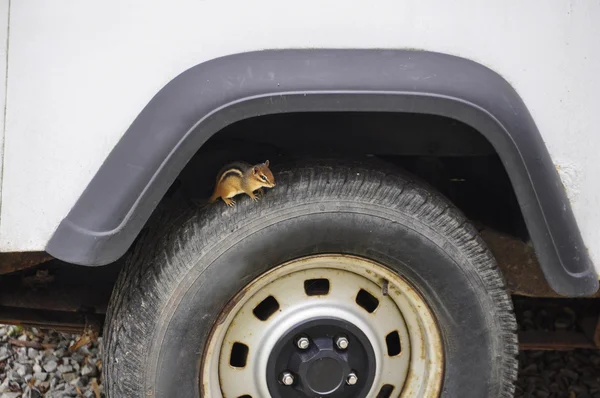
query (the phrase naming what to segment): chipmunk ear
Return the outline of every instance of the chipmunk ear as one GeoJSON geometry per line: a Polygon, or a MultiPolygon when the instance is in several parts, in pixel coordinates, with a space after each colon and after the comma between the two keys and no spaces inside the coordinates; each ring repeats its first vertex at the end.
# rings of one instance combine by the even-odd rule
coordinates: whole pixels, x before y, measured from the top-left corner
{"type": "Polygon", "coordinates": [[[252,167],[253,174],[257,174],[258,173],[258,169],[255,165],[254,167],[252,167]]]}
{"type": "Polygon", "coordinates": [[[267,167],[269,166],[269,160],[265,160],[267,161],[263,164],[267,167]]]}

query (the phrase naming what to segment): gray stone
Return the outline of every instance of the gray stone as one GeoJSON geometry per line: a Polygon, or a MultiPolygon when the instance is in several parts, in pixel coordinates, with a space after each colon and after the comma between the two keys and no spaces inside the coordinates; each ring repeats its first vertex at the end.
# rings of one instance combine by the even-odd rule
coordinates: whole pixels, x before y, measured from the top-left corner
{"type": "Polygon", "coordinates": [[[8,377],[6,377],[0,385],[0,393],[5,392],[10,392],[10,388],[9,383],[10,381],[8,377]]]}
{"type": "Polygon", "coordinates": [[[21,375],[14,369],[12,369],[7,372],[8,379],[17,383],[21,383],[23,380],[21,375]]]}
{"type": "Polygon", "coordinates": [[[22,341],[26,341],[28,340],[28,336],[25,334],[23,334],[17,338],[19,339],[17,340],[22,341]]]}
{"type": "Polygon", "coordinates": [[[84,394],[84,398],[95,398],[95,395],[94,391],[91,390],[87,390],[84,394]]]}
{"type": "Polygon", "coordinates": [[[27,354],[30,359],[34,359],[39,355],[39,351],[33,348],[28,348],[27,353],[27,354]]]}
{"type": "Polygon", "coordinates": [[[571,385],[569,388],[569,389],[577,394],[577,396],[587,395],[588,394],[588,390],[585,386],[577,385],[571,385]]]}
{"type": "Polygon", "coordinates": [[[538,367],[537,369],[537,364],[533,363],[529,365],[522,369],[522,372],[527,374],[536,373],[537,373],[538,367]]]}
{"type": "Polygon", "coordinates": [[[561,368],[560,373],[573,380],[577,380],[579,376],[575,371],[568,369],[562,369],[561,368]]]}
{"type": "Polygon", "coordinates": [[[19,376],[24,377],[27,375],[31,375],[33,373],[32,370],[31,366],[28,364],[15,363],[14,367],[17,372],[19,376]]]}
{"type": "Polygon", "coordinates": [[[53,355],[57,357],[58,358],[62,358],[64,356],[65,352],[65,350],[63,349],[58,349],[54,351],[53,355]]]}
{"type": "Polygon", "coordinates": [[[64,373],[63,372],[62,377],[65,381],[65,382],[69,383],[75,379],[77,378],[77,374],[72,372],[73,373],[64,373]]]}
{"type": "Polygon", "coordinates": [[[6,384],[3,384],[5,387],[2,388],[3,392],[12,392],[20,390],[20,384],[23,380],[15,373],[16,378],[10,376],[6,378],[6,384]]]}
{"type": "Polygon", "coordinates": [[[73,367],[70,365],[61,365],[59,366],[58,367],[58,371],[64,374],[65,373],[69,373],[73,372],[73,367]]]}
{"type": "Polygon", "coordinates": [[[24,362],[30,359],[29,358],[27,355],[27,350],[25,347],[21,347],[17,349],[17,353],[18,361],[20,362],[24,362]]]}
{"type": "Polygon", "coordinates": [[[50,373],[55,371],[57,368],[57,362],[52,360],[47,362],[43,365],[43,367],[45,371],[50,373]]]}
{"type": "Polygon", "coordinates": [[[39,373],[43,371],[42,368],[39,364],[35,364],[34,366],[33,364],[33,372],[35,373],[39,373]]]}
{"type": "Polygon", "coordinates": [[[84,360],[85,359],[84,356],[77,352],[73,353],[72,352],[71,359],[73,361],[75,361],[79,363],[82,363],[84,360]]]}
{"type": "Polygon", "coordinates": [[[44,381],[48,378],[48,373],[42,372],[37,372],[39,373],[34,373],[33,377],[37,380],[44,381]]]}
{"type": "Polygon", "coordinates": [[[95,377],[98,375],[98,371],[95,365],[89,363],[83,367],[81,371],[82,376],[95,377]]]}
{"type": "Polygon", "coordinates": [[[66,386],[65,389],[64,393],[63,393],[65,397],[76,397],[78,394],[76,388],[73,386],[66,386]]]}
{"type": "Polygon", "coordinates": [[[8,331],[6,327],[0,327],[0,337],[6,336],[8,333],[8,331]]]}
{"type": "Polygon", "coordinates": [[[1,394],[0,393],[0,398],[18,398],[22,397],[22,394],[19,392],[5,392],[1,394]]]}
{"type": "Polygon", "coordinates": [[[58,363],[59,359],[55,356],[51,354],[47,355],[46,355],[43,360],[43,363],[46,363],[50,361],[53,361],[58,363]]]}
{"type": "Polygon", "coordinates": [[[90,381],[90,379],[89,378],[85,376],[81,376],[78,380],[77,387],[78,387],[82,390],[86,389],[90,381]]]}
{"type": "Polygon", "coordinates": [[[86,356],[92,355],[91,354],[87,345],[82,346],[84,347],[79,348],[78,352],[83,355],[86,356]]]}
{"type": "Polygon", "coordinates": [[[50,388],[50,383],[46,381],[44,382],[37,382],[36,385],[40,390],[44,391],[48,391],[50,388]]]}

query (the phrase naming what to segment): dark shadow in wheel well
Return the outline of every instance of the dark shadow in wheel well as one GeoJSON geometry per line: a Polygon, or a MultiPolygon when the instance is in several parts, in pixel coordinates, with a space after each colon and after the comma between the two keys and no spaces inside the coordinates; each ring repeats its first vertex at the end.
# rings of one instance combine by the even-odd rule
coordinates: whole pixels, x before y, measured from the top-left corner
{"type": "Polygon", "coordinates": [[[215,134],[197,153],[182,172],[167,196],[181,186],[184,195],[197,200],[207,197],[213,188],[215,175],[226,162],[238,160],[258,162],[269,159],[272,164],[302,157],[335,157],[354,158],[374,156],[395,164],[423,179],[445,195],[477,225],[484,225],[524,241],[528,239],[526,227],[512,186],[500,159],[491,144],[477,131],[464,123],[441,116],[405,113],[331,112],[307,112],[278,114],[254,117],[234,123],[215,134]]]}

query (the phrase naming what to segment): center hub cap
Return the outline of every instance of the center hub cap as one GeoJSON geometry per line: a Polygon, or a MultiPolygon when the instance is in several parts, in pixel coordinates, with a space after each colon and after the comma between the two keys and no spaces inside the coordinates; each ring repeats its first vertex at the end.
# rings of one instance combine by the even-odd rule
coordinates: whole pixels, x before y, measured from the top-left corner
{"type": "Polygon", "coordinates": [[[375,376],[375,357],[373,349],[369,341],[362,331],[350,323],[334,318],[321,318],[307,321],[295,326],[277,342],[269,357],[267,375],[267,381],[271,397],[352,397],[364,396],[369,390],[375,376]],[[293,376],[292,385],[281,382],[284,374],[293,376]]]}
{"type": "Polygon", "coordinates": [[[339,362],[331,358],[319,358],[311,363],[307,372],[307,384],[310,390],[323,395],[331,393],[341,386],[343,382],[343,368],[339,363],[339,362]]]}

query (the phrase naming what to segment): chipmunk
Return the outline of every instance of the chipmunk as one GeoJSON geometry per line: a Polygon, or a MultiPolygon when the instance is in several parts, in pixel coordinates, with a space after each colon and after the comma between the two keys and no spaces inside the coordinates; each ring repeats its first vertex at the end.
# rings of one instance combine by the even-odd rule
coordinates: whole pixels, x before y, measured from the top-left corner
{"type": "Polygon", "coordinates": [[[229,206],[234,206],[235,202],[232,198],[238,194],[245,193],[254,201],[258,201],[259,197],[254,194],[254,191],[258,191],[262,196],[264,192],[263,188],[271,188],[275,186],[275,183],[273,175],[269,168],[269,160],[265,162],[254,166],[244,162],[233,162],[223,167],[217,176],[216,184],[213,195],[209,198],[208,203],[214,203],[218,198],[222,198],[225,203],[229,206]]]}

